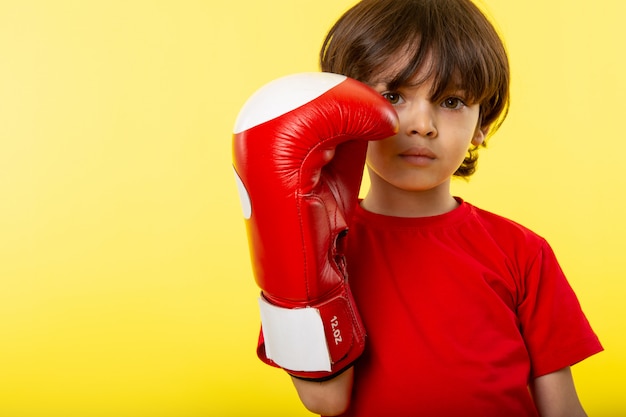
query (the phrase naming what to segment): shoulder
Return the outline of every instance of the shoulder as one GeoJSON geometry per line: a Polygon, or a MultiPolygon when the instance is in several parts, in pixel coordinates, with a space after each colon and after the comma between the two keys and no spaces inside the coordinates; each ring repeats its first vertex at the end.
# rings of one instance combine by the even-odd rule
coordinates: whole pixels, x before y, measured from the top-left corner
{"type": "Polygon", "coordinates": [[[542,236],[539,235],[529,228],[516,221],[509,218],[481,208],[475,206],[469,203],[463,202],[469,206],[469,210],[471,214],[475,219],[486,227],[490,227],[496,230],[521,236],[533,239],[544,240],[542,236]]]}
{"type": "Polygon", "coordinates": [[[509,218],[464,202],[469,206],[469,213],[470,221],[476,227],[483,230],[486,238],[494,240],[497,244],[503,248],[509,248],[517,253],[524,252],[528,254],[537,253],[544,248],[549,246],[546,240],[541,236],[529,228],[509,218]]]}

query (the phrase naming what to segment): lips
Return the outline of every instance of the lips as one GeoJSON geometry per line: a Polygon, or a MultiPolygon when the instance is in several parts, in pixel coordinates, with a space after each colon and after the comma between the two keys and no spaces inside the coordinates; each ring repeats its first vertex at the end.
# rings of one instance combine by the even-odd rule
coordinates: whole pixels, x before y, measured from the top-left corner
{"type": "Polygon", "coordinates": [[[399,154],[400,157],[407,162],[412,165],[419,166],[425,166],[432,163],[436,159],[436,155],[430,150],[426,148],[411,148],[399,154]]]}

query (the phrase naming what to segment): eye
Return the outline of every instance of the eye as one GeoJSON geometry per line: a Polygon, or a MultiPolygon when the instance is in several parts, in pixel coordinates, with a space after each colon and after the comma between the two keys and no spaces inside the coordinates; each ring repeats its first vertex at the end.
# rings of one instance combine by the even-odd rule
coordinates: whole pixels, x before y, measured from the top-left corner
{"type": "Polygon", "coordinates": [[[382,95],[387,101],[393,105],[396,105],[401,104],[404,102],[402,97],[399,93],[393,92],[386,92],[388,93],[383,93],[382,95]]]}
{"type": "Polygon", "coordinates": [[[460,109],[465,106],[465,104],[462,99],[461,99],[457,97],[449,97],[445,99],[444,99],[441,105],[443,107],[449,109],[455,110],[460,109]]]}

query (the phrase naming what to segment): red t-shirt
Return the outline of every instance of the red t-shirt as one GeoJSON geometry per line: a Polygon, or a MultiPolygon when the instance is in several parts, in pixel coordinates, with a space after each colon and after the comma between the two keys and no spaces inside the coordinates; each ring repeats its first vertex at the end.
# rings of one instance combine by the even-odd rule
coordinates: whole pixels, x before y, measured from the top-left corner
{"type": "Polygon", "coordinates": [[[366,350],[355,366],[355,381],[350,409],[344,416],[503,417],[538,416],[528,389],[529,380],[573,364],[602,350],[602,346],[590,326],[550,247],[545,240],[526,228],[504,218],[479,209],[458,199],[461,205],[453,211],[439,216],[420,218],[389,217],[368,212],[358,206],[349,235],[347,258],[350,284],[367,332],[366,350]]]}

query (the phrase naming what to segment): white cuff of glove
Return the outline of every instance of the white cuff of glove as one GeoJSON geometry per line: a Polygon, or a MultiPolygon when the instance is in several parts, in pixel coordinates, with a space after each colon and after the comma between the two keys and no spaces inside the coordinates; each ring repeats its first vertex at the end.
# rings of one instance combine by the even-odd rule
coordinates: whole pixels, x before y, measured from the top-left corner
{"type": "Polygon", "coordinates": [[[269,303],[260,296],[259,302],[265,348],[267,357],[286,370],[311,372],[320,371],[331,371],[331,362],[322,320],[319,310],[311,307],[292,309],[278,307],[269,303]]]}

